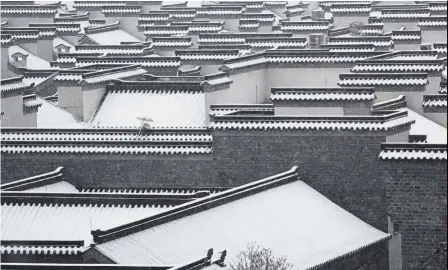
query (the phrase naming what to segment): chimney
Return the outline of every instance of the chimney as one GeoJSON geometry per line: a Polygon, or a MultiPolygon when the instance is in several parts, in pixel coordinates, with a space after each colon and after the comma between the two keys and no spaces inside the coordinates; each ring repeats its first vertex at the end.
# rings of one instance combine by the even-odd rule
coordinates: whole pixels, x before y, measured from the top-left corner
{"type": "Polygon", "coordinates": [[[26,68],[27,62],[27,60],[28,54],[24,54],[20,52],[17,52],[12,55],[11,54],[12,60],[12,64],[19,68],[26,68]]]}
{"type": "Polygon", "coordinates": [[[326,38],[325,34],[321,33],[314,33],[309,35],[309,41],[308,39],[309,48],[312,49],[319,49],[321,45],[326,43],[326,38]]]}
{"type": "Polygon", "coordinates": [[[71,47],[64,44],[60,44],[56,46],[55,45],[56,52],[57,54],[62,53],[69,53],[70,51],[70,49],[71,47]]]}
{"type": "Polygon", "coordinates": [[[40,58],[49,62],[54,60],[53,57],[53,42],[54,36],[40,36],[37,42],[37,52],[36,56],[40,58]]]}
{"type": "Polygon", "coordinates": [[[420,46],[420,50],[432,50],[432,44],[421,44],[420,46]]]}
{"type": "Polygon", "coordinates": [[[311,17],[313,21],[318,21],[316,20],[324,19],[325,17],[325,11],[323,9],[319,8],[318,9],[312,10],[311,13],[311,17]]]}

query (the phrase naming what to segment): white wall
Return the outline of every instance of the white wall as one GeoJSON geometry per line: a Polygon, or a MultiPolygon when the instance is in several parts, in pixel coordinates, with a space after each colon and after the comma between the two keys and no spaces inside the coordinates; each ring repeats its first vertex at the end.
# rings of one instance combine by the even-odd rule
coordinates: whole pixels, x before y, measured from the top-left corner
{"type": "Polygon", "coordinates": [[[83,98],[83,120],[85,121],[89,121],[97,109],[100,104],[101,100],[106,92],[106,88],[103,84],[99,84],[97,85],[93,85],[85,87],[84,87],[82,92],[83,98]]]}
{"type": "Polygon", "coordinates": [[[420,50],[420,43],[409,43],[395,42],[394,47],[395,50],[420,50]]]}
{"type": "Polygon", "coordinates": [[[418,19],[410,21],[400,21],[383,19],[384,24],[383,31],[384,29],[384,33],[392,32],[394,30],[400,30],[400,28],[405,27],[405,30],[416,30],[416,31],[420,30],[419,26],[418,25],[418,19]]]}
{"type": "Polygon", "coordinates": [[[267,88],[278,87],[338,87],[339,75],[341,73],[350,73],[350,68],[346,67],[336,67],[332,68],[326,67],[303,67],[303,68],[295,67],[288,68],[276,67],[270,67],[268,73],[267,72],[268,80],[267,88]]]}
{"type": "Polygon", "coordinates": [[[409,130],[399,133],[387,136],[386,138],[386,142],[391,143],[407,143],[409,140],[409,130]]]}
{"type": "Polygon", "coordinates": [[[1,103],[1,109],[4,113],[4,114],[1,119],[2,119],[2,127],[9,126],[20,126],[21,120],[23,116],[23,106],[22,108],[23,100],[22,96],[19,92],[17,93],[13,93],[16,94],[11,96],[9,93],[6,97],[2,94],[1,103]]]}
{"type": "Polygon", "coordinates": [[[423,95],[429,92],[417,91],[404,91],[388,92],[376,91],[375,96],[376,94],[377,100],[376,98],[375,103],[392,99],[396,98],[400,95],[404,95],[406,97],[407,107],[419,114],[447,128],[447,120],[446,113],[424,113],[422,104],[423,100],[423,95]]]}
{"type": "Polygon", "coordinates": [[[67,110],[67,111],[80,118],[83,119],[83,111],[82,107],[83,101],[83,97],[82,90],[80,86],[62,86],[58,87],[58,106],[62,108],[67,110]]]}
{"type": "Polygon", "coordinates": [[[230,75],[230,77],[233,81],[228,88],[206,93],[206,105],[208,110],[210,105],[223,104],[255,104],[268,102],[269,95],[268,90],[266,87],[266,69],[259,69],[230,75]]]}
{"type": "Polygon", "coordinates": [[[429,43],[447,43],[447,29],[446,27],[444,28],[422,28],[421,34],[422,38],[422,44],[429,43]]]}

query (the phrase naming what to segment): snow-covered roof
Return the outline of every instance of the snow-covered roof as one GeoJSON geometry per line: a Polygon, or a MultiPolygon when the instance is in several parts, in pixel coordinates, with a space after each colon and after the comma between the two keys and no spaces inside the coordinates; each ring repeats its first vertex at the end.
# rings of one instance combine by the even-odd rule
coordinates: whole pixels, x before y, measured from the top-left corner
{"type": "Polygon", "coordinates": [[[334,101],[345,102],[349,101],[353,102],[372,101],[375,99],[374,88],[306,88],[271,88],[271,94],[270,99],[275,102],[276,101],[334,101]]]}
{"type": "Polygon", "coordinates": [[[141,117],[151,117],[153,122],[149,125],[156,127],[200,127],[205,125],[206,116],[205,99],[205,93],[197,88],[189,90],[183,82],[164,85],[156,82],[139,87],[128,87],[125,85],[109,91],[106,95],[96,115],[90,124],[94,126],[113,127],[140,127],[142,123],[141,117]]]}
{"type": "Polygon", "coordinates": [[[340,79],[337,85],[344,86],[396,86],[400,85],[405,86],[425,86],[428,84],[427,73],[351,73],[349,74],[339,74],[340,79]]]}
{"type": "Polygon", "coordinates": [[[16,240],[31,241],[36,240],[59,241],[65,240],[78,241],[84,240],[87,247],[91,242],[91,230],[100,229],[108,229],[142,219],[166,210],[173,206],[169,204],[165,204],[148,199],[146,203],[138,204],[130,199],[119,202],[111,203],[109,199],[113,195],[103,194],[105,195],[96,194],[86,201],[86,196],[77,195],[81,193],[58,193],[14,192],[2,192],[2,203],[1,207],[2,213],[2,230],[1,232],[2,240],[16,240]],[[30,203],[22,203],[28,199],[30,203]],[[17,198],[11,201],[8,198],[17,198]],[[78,198],[84,196],[84,200],[78,198]],[[17,197],[21,198],[18,203],[17,197]],[[37,203],[37,195],[39,199],[37,203]],[[31,222],[30,217],[33,218],[31,222]]]}
{"type": "Polygon", "coordinates": [[[51,64],[48,61],[44,60],[22,48],[17,45],[15,45],[8,48],[9,60],[11,63],[13,62],[12,55],[19,53],[26,55],[28,55],[25,68],[32,70],[51,69],[58,69],[49,65],[51,64]]]}
{"type": "Polygon", "coordinates": [[[381,145],[382,150],[379,155],[379,159],[386,160],[419,160],[424,162],[433,161],[442,161],[446,162],[447,158],[447,144],[406,143],[397,144],[391,143],[385,143],[381,145]]]}
{"type": "Polygon", "coordinates": [[[116,29],[116,30],[94,33],[88,33],[87,36],[95,42],[100,45],[119,45],[123,42],[130,42],[141,43],[142,41],[132,35],[121,29],[116,29]]]}
{"type": "Polygon", "coordinates": [[[74,116],[67,111],[53,104],[42,98],[38,97],[37,98],[42,104],[37,113],[37,127],[40,128],[86,128],[85,124],[83,123],[74,116]]]}
{"type": "MultiPolygon", "coordinates": [[[[247,243],[255,241],[262,246],[271,248],[279,256],[286,256],[295,267],[306,269],[340,258],[376,243],[387,240],[389,235],[374,228],[343,209],[303,182],[296,179],[299,172],[297,166],[289,171],[209,196],[183,205],[183,209],[173,208],[165,214],[171,218],[153,225],[150,218],[128,227],[121,227],[121,236],[114,236],[114,229],[104,232],[95,233],[97,244],[95,248],[109,258],[120,264],[130,263],[153,264],[181,263],[200,254],[212,246],[215,250],[227,250],[226,260],[230,263],[234,261],[238,252],[246,247],[247,243]],[[296,245],[305,241],[307,245],[296,245]]],[[[163,214],[157,217],[163,221],[163,214]]]]}
{"type": "Polygon", "coordinates": [[[444,127],[423,116],[408,108],[404,108],[403,110],[407,111],[409,118],[414,120],[415,122],[411,127],[410,131],[410,135],[426,135],[426,139],[427,143],[434,144],[447,144],[447,129],[444,127]]]}

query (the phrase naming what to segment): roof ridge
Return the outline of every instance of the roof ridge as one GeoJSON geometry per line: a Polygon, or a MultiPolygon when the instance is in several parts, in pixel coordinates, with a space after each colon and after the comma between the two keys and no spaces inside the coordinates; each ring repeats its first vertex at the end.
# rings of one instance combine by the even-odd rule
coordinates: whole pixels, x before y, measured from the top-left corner
{"type": "Polygon", "coordinates": [[[25,190],[31,188],[42,186],[59,181],[63,175],[64,171],[64,167],[59,167],[53,171],[30,177],[11,182],[0,185],[1,191],[12,191],[25,190]]]}
{"type": "Polygon", "coordinates": [[[344,115],[340,116],[330,115],[307,115],[271,116],[262,116],[232,115],[228,115],[216,116],[214,120],[223,121],[252,121],[257,122],[261,121],[274,122],[294,121],[315,122],[378,122],[382,123],[399,118],[404,117],[408,115],[407,111],[391,111],[387,114],[367,115],[344,115]]]}
{"type": "Polygon", "coordinates": [[[98,48],[105,49],[118,48],[122,49],[127,48],[137,48],[142,49],[146,47],[150,46],[150,42],[140,42],[142,43],[126,44],[120,44],[110,45],[90,44],[76,44],[75,46],[76,50],[82,49],[85,48],[98,48]]]}
{"type": "Polygon", "coordinates": [[[393,160],[408,160],[423,161],[427,162],[429,160],[446,162],[447,158],[447,144],[434,144],[422,143],[419,142],[415,143],[381,143],[381,151],[378,157],[379,159],[388,161],[393,160]]]}
{"type": "MultiPolygon", "coordinates": [[[[168,60],[177,61],[175,60],[180,61],[180,58],[175,56],[155,56],[151,55],[147,57],[138,56],[134,55],[110,55],[112,56],[107,55],[104,57],[97,57],[97,55],[105,55],[102,53],[77,53],[79,54],[75,54],[75,57],[80,60],[93,60],[95,63],[95,60],[100,61],[105,61],[128,60],[138,60],[142,61],[146,60],[161,61],[170,61],[168,60]]],[[[74,55],[74,53],[64,53],[68,56],[74,55]]],[[[64,56],[66,55],[62,54],[60,55],[64,56]]]]}
{"type": "Polygon", "coordinates": [[[138,191],[150,191],[147,193],[162,193],[166,191],[177,191],[180,193],[184,191],[193,191],[197,192],[201,191],[220,192],[231,188],[225,187],[175,187],[128,187],[130,188],[122,187],[113,187],[115,188],[107,187],[85,187],[81,188],[80,192],[91,193],[95,193],[95,190],[97,193],[104,192],[110,192],[108,191],[119,193],[120,191],[124,192],[129,191],[129,192],[136,191],[135,193],[139,193],[138,191]]]}
{"type": "Polygon", "coordinates": [[[75,240],[1,240],[0,245],[5,246],[72,246],[83,247],[84,245],[84,240],[77,241],[75,240]]]}
{"type": "Polygon", "coordinates": [[[387,142],[381,144],[381,149],[406,149],[410,150],[414,149],[427,150],[442,150],[447,151],[447,144],[437,144],[423,143],[425,144],[419,143],[387,143],[387,142]]]}
{"type": "Polygon", "coordinates": [[[271,104],[213,104],[215,105],[210,105],[210,108],[218,109],[223,108],[227,108],[231,109],[236,108],[260,108],[273,109],[275,105],[271,104]]]}
{"type": "Polygon", "coordinates": [[[372,109],[372,110],[387,109],[391,108],[393,109],[397,109],[397,105],[399,108],[403,108],[406,107],[406,98],[404,95],[400,95],[396,98],[392,99],[377,103],[373,104],[372,109]]]}
{"type": "Polygon", "coordinates": [[[187,22],[172,22],[169,24],[174,25],[186,25],[190,26],[205,25],[203,26],[216,25],[223,26],[224,24],[224,22],[206,21],[189,21],[187,22]]]}
{"type": "Polygon", "coordinates": [[[342,73],[338,75],[340,79],[352,77],[424,77],[426,78],[428,74],[425,72],[398,72],[390,73],[384,72],[382,73],[342,73]]]}
{"type": "Polygon", "coordinates": [[[228,36],[231,37],[293,37],[293,33],[268,33],[248,32],[249,33],[240,32],[236,33],[232,32],[226,32],[224,33],[201,33],[199,34],[199,38],[208,37],[220,37],[220,38],[228,36]]]}
{"type": "Polygon", "coordinates": [[[161,41],[166,40],[173,41],[171,40],[186,41],[191,41],[191,36],[182,37],[172,36],[159,36],[157,37],[152,37],[152,42],[161,40],[161,41]]]}
{"type": "Polygon", "coordinates": [[[8,78],[2,79],[0,82],[1,85],[7,85],[11,83],[22,82],[24,76],[23,75],[19,75],[19,76],[8,78]]]}
{"type": "Polygon", "coordinates": [[[433,94],[424,94],[423,97],[423,101],[434,100],[447,100],[447,94],[442,94],[437,93],[433,94]]]}
{"type": "Polygon", "coordinates": [[[1,92],[21,91],[29,90],[34,88],[35,84],[34,82],[28,85],[23,82],[24,75],[19,76],[5,79],[1,80],[1,92]]]}
{"type": "Polygon", "coordinates": [[[124,71],[126,71],[140,68],[142,66],[138,64],[131,64],[129,65],[124,65],[120,67],[116,67],[109,69],[93,71],[92,72],[84,73],[81,74],[84,81],[85,78],[86,79],[99,76],[102,75],[106,75],[124,71]]]}
{"type": "Polygon", "coordinates": [[[394,65],[399,64],[408,64],[412,63],[419,64],[439,64],[439,65],[443,64],[443,60],[441,59],[396,59],[398,60],[392,59],[376,59],[366,58],[368,59],[363,59],[356,62],[357,65],[368,64],[372,65],[377,64],[383,64],[381,65],[388,64],[394,65]]]}
{"type": "Polygon", "coordinates": [[[190,91],[204,91],[201,85],[203,81],[128,81],[117,79],[112,81],[110,90],[123,90],[123,87],[127,88],[127,90],[132,91],[138,90],[141,91],[150,91],[155,89],[149,87],[153,86],[162,87],[166,87],[166,89],[156,89],[159,91],[168,90],[179,91],[177,90],[190,91]],[[140,87],[145,86],[149,88],[144,89],[140,88],[136,89],[130,88],[128,87],[140,87]],[[182,89],[173,89],[173,87],[182,87],[182,89]]]}
{"type": "MultiPolygon", "coordinates": [[[[365,39],[369,40],[376,39],[389,40],[392,38],[389,36],[354,36],[346,37],[330,36],[329,39],[329,41],[334,40],[354,40],[365,39]]],[[[385,53],[384,51],[383,54],[385,53]]]]}
{"type": "Polygon", "coordinates": [[[294,166],[293,168],[285,172],[256,181],[196,200],[179,206],[162,213],[134,222],[133,222],[104,231],[98,230],[92,232],[95,244],[99,244],[118,238],[146,229],[150,228],[156,225],[168,222],[199,212],[215,207],[219,206],[225,203],[240,199],[266,190],[272,188],[298,180],[298,167],[294,166]]]}
{"type": "Polygon", "coordinates": [[[215,49],[209,48],[205,49],[193,48],[189,48],[187,49],[177,49],[176,48],[175,53],[177,57],[177,54],[206,54],[213,53],[218,55],[222,55],[222,54],[226,55],[230,53],[238,54],[240,50],[236,49],[215,49]]]}
{"type": "Polygon", "coordinates": [[[271,89],[271,93],[274,94],[278,92],[304,93],[310,92],[313,93],[331,93],[340,92],[344,93],[345,92],[349,93],[356,92],[363,92],[374,93],[376,88],[372,87],[339,87],[341,88],[335,87],[313,87],[307,88],[285,87],[274,87],[272,88],[271,89]]]}
{"type": "Polygon", "coordinates": [[[63,22],[64,21],[70,21],[68,22],[77,21],[82,21],[89,20],[89,12],[85,12],[84,14],[75,14],[68,16],[63,16],[55,17],[53,18],[53,22],[55,22],[55,23],[59,21],[63,22]]]}
{"type": "Polygon", "coordinates": [[[98,33],[106,32],[120,29],[120,21],[117,21],[117,22],[104,25],[95,26],[91,27],[85,27],[85,33],[86,35],[98,33]]]}
{"type": "Polygon", "coordinates": [[[26,204],[75,205],[91,204],[96,205],[177,205],[192,201],[199,198],[210,195],[210,192],[203,191],[199,191],[188,194],[164,194],[142,193],[113,193],[91,192],[41,192],[7,191],[1,191],[2,200],[1,203],[6,204],[12,203],[17,204],[26,204]]]}

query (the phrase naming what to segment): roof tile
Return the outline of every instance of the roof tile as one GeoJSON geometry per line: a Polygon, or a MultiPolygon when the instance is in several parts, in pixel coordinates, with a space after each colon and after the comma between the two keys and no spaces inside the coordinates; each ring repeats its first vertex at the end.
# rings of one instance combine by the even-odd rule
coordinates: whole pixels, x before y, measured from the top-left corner
{"type": "Polygon", "coordinates": [[[379,159],[386,160],[447,160],[447,152],[446,145],[437,145],[419,144],[397,145],[397,146],[385,144],[379,156],[379,159]]]}

